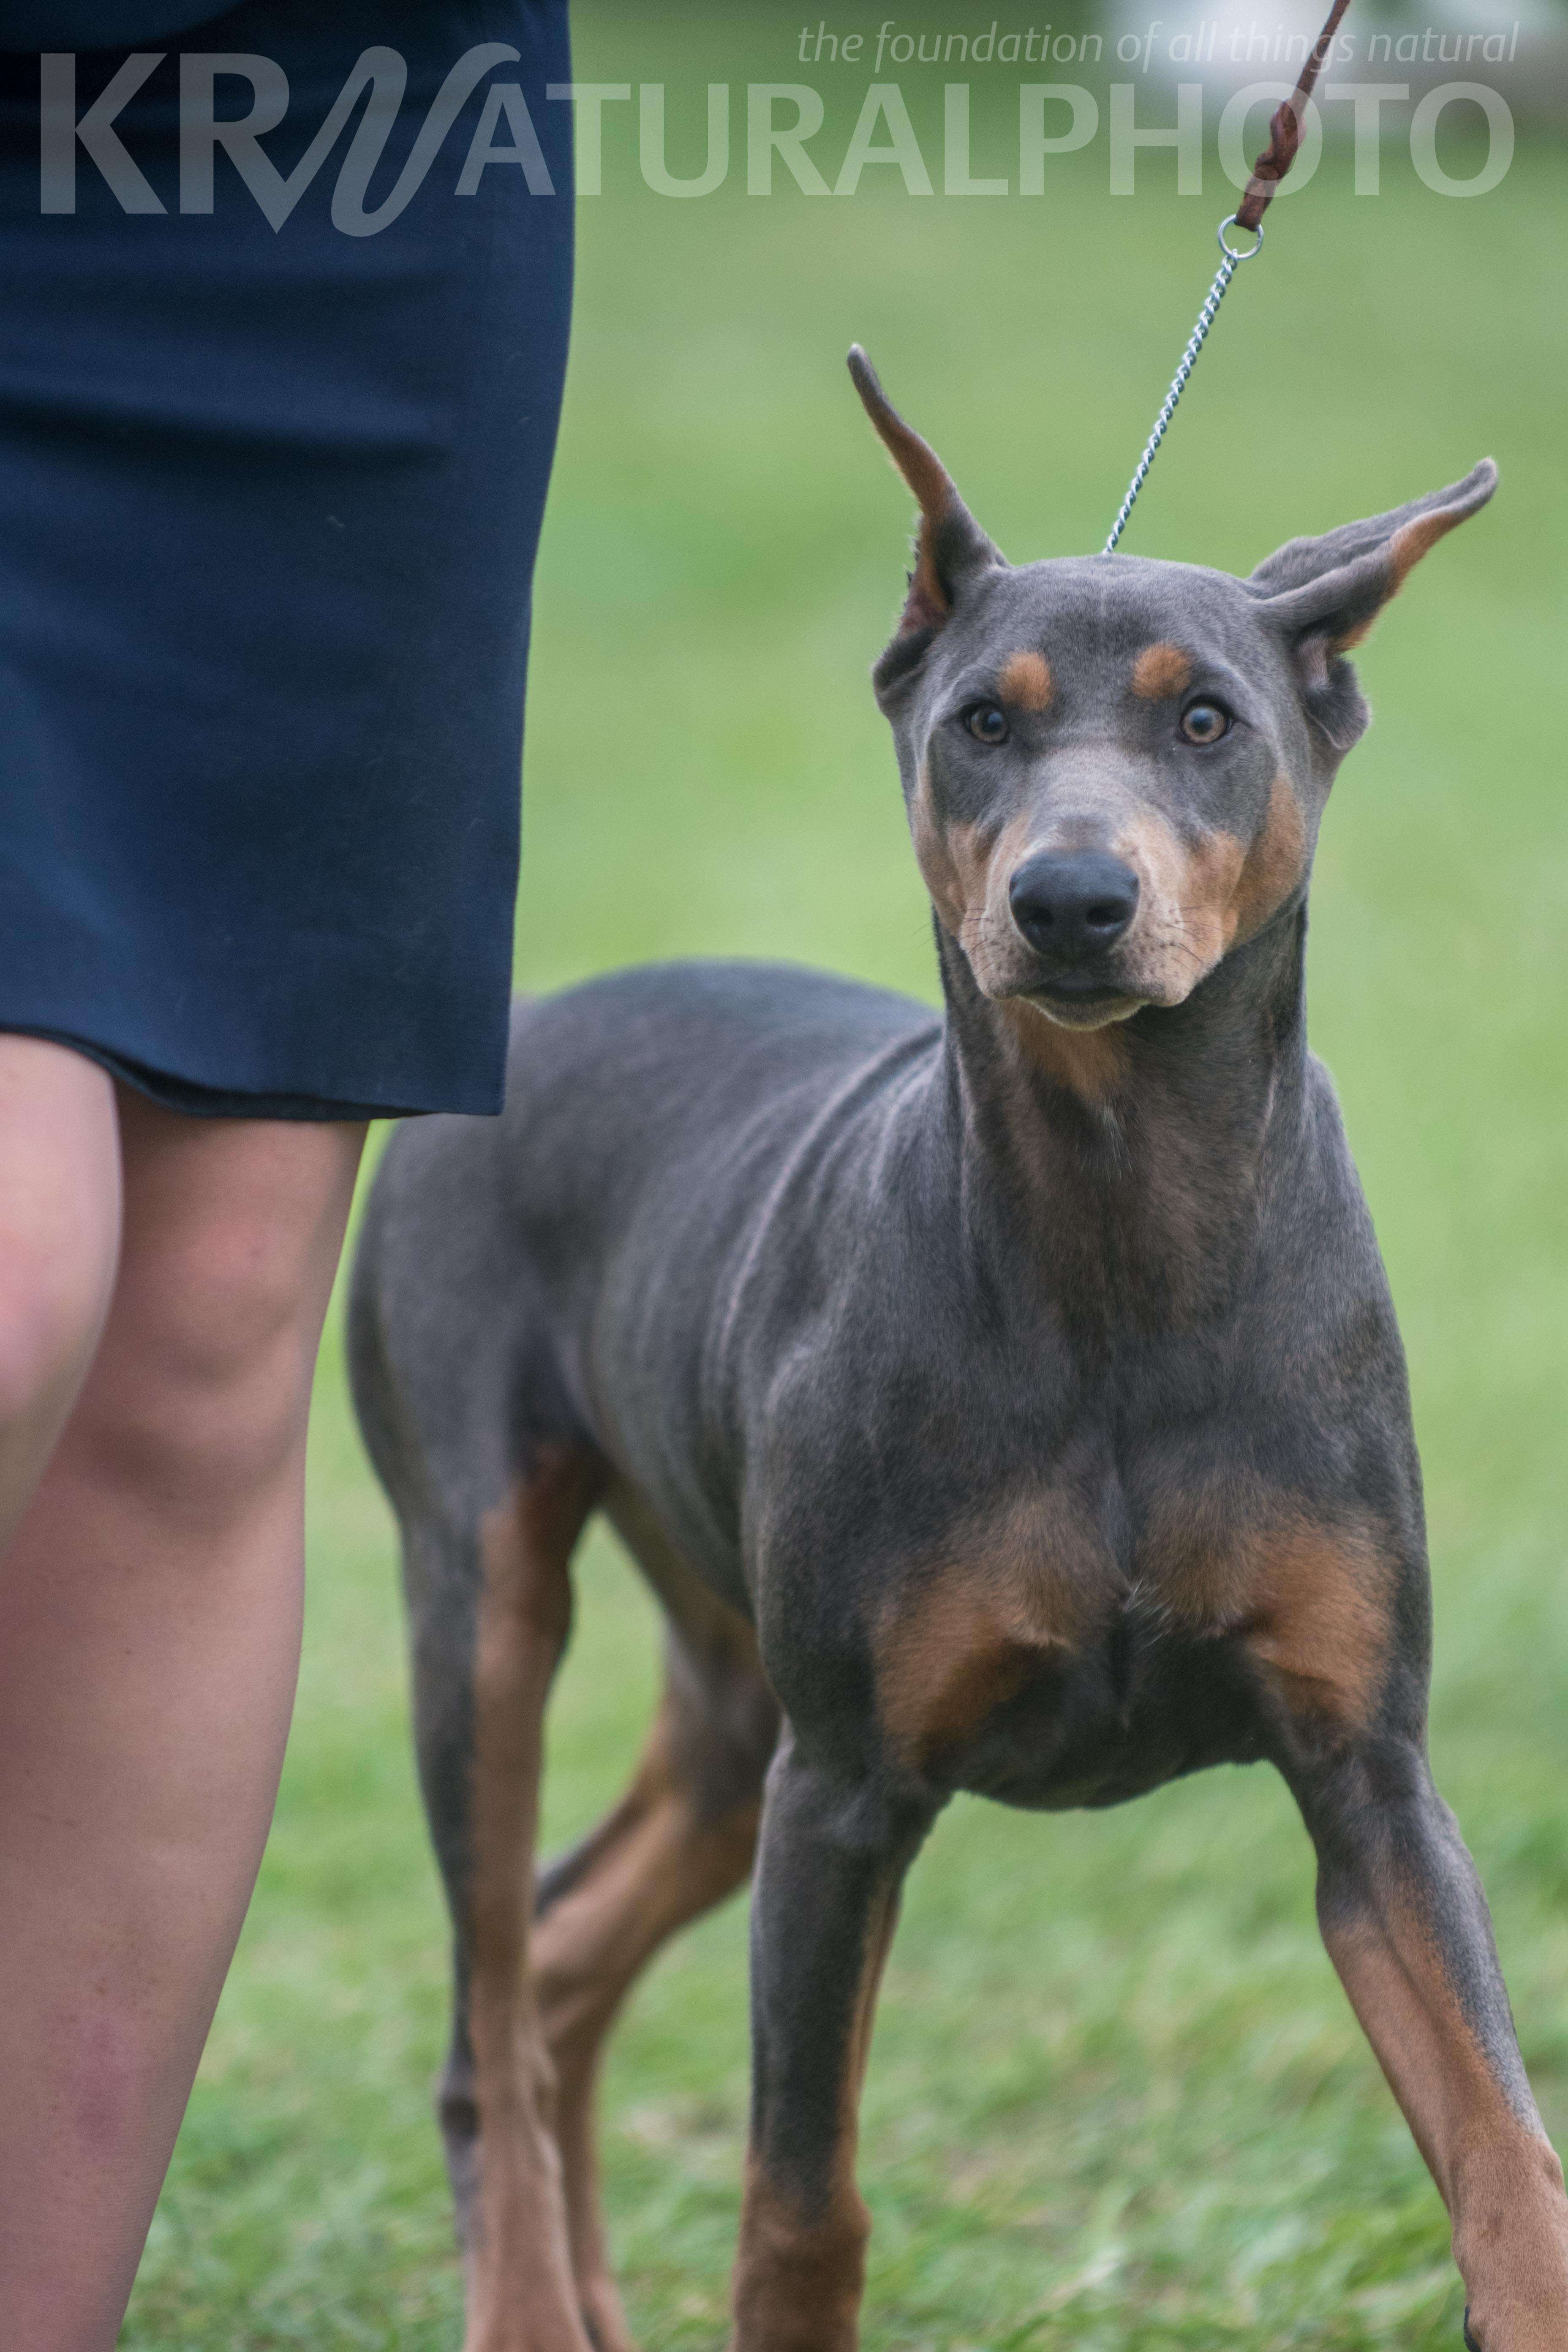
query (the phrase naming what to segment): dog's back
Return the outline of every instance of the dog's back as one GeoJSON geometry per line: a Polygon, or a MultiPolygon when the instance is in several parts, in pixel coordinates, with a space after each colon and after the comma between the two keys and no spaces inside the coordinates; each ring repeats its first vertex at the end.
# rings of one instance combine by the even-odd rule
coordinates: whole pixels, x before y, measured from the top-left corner
{"type": "Polygon", "coordinates": [[[415,1478],[448,1492],[468,1514],[493,1504],[542,1442],[589,1444],[614,1461],[628,1395],[668,1412],[671,1365],[699,1377],[720,1258],[744,1249],[781,1172],[814,1129],[825,1150],[838,1131],[874,1120],[878,1096],[940,1053],[941,1019],[914,1000],[797,966],[711,961],[631,969],[513,1009],[505,1112],[500,1120],[446,1116],[407,1123],[393,1137],[372,1191],[354,1272],[349,1351],[357,1407],[377,1471],[401,1509],[412,1501],[415,1478]],[[623,1377],[639,1334],[658,1339],[647,1382],[623,1377]],[[594,1339],[603,1341],[618,1377],[595,1377],[594,1339]]]}
{"type": "Polygon", "coordinates": [[[502,1131],[509,1198],[521,1230],[557,1279],[599,1265],[606,1240],[634,1223],[638,1201],[658,1194],[661,1231],[710,1238],[719,1214],[754,1215],[772,1169],[837,1097],[853,1100],[858,1112],[911,1054],[933,1059],[940,1048],[941,1017],[911,999],[789,964],[684,962],[621,971],[538,1003],[520,1003],[514,1014],[502,1131]]]}

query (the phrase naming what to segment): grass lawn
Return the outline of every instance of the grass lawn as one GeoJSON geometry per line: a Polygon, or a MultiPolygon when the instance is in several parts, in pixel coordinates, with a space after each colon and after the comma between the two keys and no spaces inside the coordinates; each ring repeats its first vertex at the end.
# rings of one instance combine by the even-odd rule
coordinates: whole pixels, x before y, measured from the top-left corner
{"type": "MultiPolygon", "coordinates": [[[[1561,151],[1522,140],[1509,179],[1483,202],[1440,201],[1393,151],[1378,201],[1353,198],[1345,152],[1270,216],[1268,255],[1238,281],[1131,531],[1131,548],[1246,570],[1274,544],[1455,479],[1489,448],[1504,469],[1494,509],[1431,557],[1363,653],[1377,724],[1342,777],[1318,861],[1311,971],[1313,1039],[1337,1076],[1404,1319],[1427,1476],[1438,1620],[1434,1756],[1488,1884],[1527,2060],[1558,2144],[1568,2144],[1568,1450],[1565,1446],[1568,834],[1562,716],[1568,191],[1561,151]]],[[[1177,203],[1168,157],[1141,157],[1138,197],[1108,196],[1104,143],[1054,167],[1044,203],[915,199],[875,169],[854,202],[660,199],[636,184],[626,108],[611,115],[605,194],[582,204],[581,300],[564,433],[539,580],[519,976],[536,988],[652,955],[782,953],[930,992],[928,921],[866,672],[898,606],[909,503],[878,453],[841,367],[857,334],[1014,557],[1099,545],[1206,283],[1225,187],[1177,203]]],[[[914,1871],[869,2074],[861,2168],[874,2215],[868,2345],[1088,2352],[1458,2347],[1460,2298],[1438,2202],[1316,1939],[1308,1844],[1282,1786],[1265,1771],[1211,1774],[1106,1816],[1032,1818],[957,1802],[914,1871]]],[[[159,2213],[123,2341],[137,2351],[455,2347],[461,2299],[428,2093],[445,2033],[446,1932],[410,1769],[392,1527],[353,1434],[333,1319],[315,1419],[309,1625],[298,1715],[271,1847],[159,2213]]],[[[664,1957],[629,2012],[610,2067],[605,2147],[613,2227],[635,2324],[657,2352],[717,2347],[723,2333],[746,2094],[743,1906],[732,1904],[664,1957]]],[[[615,1796],[641,1738],[657,1669],[649,1610],[605,1538],[583,1559],[581,1626],[552,1714],[549,1840],[583,1827],[615,1796]]],[[[668,82],[673,168],[709,79],[800,79],[794,18],[580,2],[579,74],[668,82]]],[[[939,75],[905,82],[922,127],[940,117],[939,75]]],[[[840,156],[864,74],[829,116],[840,156]]]]}

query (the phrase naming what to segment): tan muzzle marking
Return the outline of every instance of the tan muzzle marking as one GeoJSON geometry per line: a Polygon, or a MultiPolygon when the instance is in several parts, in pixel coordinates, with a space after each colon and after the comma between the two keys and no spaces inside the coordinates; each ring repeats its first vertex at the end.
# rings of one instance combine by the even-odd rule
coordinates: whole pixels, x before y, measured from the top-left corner
{"type": "Polygon", "coordinates": [[[1289,896],[1302,873],[1306,845],[1305,822],[1290,782],[1281,772],[1272,782],[1268,817],[1250,848],[1226,829],[1215,829],[1194,846],[1183,842],[1163,816],[1143,811],[1117,839],[1112,848],[1140,877],[1140,909],[1131,939],[1134,950],[1129,984],[1152,1002],[1181,1003],[1232,947],[1252,938],[1289,896]]]}

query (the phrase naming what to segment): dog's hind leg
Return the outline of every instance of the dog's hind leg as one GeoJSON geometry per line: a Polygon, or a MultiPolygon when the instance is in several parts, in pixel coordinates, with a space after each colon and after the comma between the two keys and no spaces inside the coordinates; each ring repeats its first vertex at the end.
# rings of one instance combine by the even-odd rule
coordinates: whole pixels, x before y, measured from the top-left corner
{"type": "Polygon", "coordinates": [[[437,2103],[468,2276],[466,2352],[589,2352],[573,2276],[555,2128],[554,2081],[533,1994],[529,1946],[544,1706],[552,1677],[565,1644],[571,1618],[570,1553],[592,1506],[597,1468],[581,1454],[544,1448],[505,1501],[486,1514],[470,1538],[447,1531],[440,1570],[431,1557],[433,1530],[410,1530],[410,1588],[463,1583],[474,1595],[467,1639],[459,1615],[440,1610],[415,1619],[416,1727],[422,1784],[454,1925],[453,2031],[437,2103]],[[451,1546],[473,1555],[458,1562],[451,1546]]]}
{"type": "Polygon", "coordinates": [[[574,2302],[562,2205],[553,2080],[534,1999],[529,1947],[544,1705],[571,1624],[570,1557],[593,1500],[595,1473],[581,1458],[563,1452],[542,1455],[504,1507],[487,1517],[481,1534],[482,1580],[474,1653],[471,1786],[468,1812],[468,1865],[458,1921],[479,2139],[478,2193],[468,2262],[468,2352],[567,2352],[581,2341],[576,2326],[562,2327],[574,2302]]]}
{"type": "Polygon", "coordinates": [[[743,1884],[751,1869],[763,1781],[775,1738],[777,1717],[747,1624],[686,1580],[678,1592],[658,1578],[672,1615],[665,1695],[636,1776],[621,1802],[585,1843],[541,1876],[532,1964],[542,2032],[556,2079],[557,2127],[578,2296],[597,2352],[629,2352],[630,2339],[610,2270],[599,2200],[594,2108],[600,2062],[609,2027],[637,1974],[667,1937],[743,1884]]]}
{"type": "Polygon", "coordinates": [[[479,1122],[426,1121],[396,1136],[376,1182],[356,1264],[350,1315],[351,1369],[362,1426],[401,1524],[412,1644],[416,1733],[422,1789],[454,1927],[454,2021],[438,2105],[468,2273],[467,2352],[590,2352],[574,2290],[552,2117],[552,2084],[527,1969],[543,1707],[570,1626],[570,1556],[602,1482],[602,1467],[574,1423],[553,1365],[538,1292],[512,1242],[479,1122]]]}

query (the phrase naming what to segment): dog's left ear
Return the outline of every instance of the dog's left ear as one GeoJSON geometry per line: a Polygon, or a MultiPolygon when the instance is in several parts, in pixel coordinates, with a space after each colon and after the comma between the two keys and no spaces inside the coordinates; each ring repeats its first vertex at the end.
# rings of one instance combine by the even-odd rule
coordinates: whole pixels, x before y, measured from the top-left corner
{"type": "Polygon", "coordinates": [[[1377,517],[1347,525],[1317,538],[1293,540],[1261,562],[1246,584],[1266,617],[1291,644],[1306,686],[1309,709],[1337,750],[1347,750],[1366,724],[1366,710],[1349,667],[1339,658],[1365,636],[1382,606],[1396,593],[1417,562],[1453,527],[1479,510],[1490,498],[1499,479],[1496,465],[1488,457],[1460,482],[1377,517]]]}
{"type": "Polygon", "coordinates": [[[893,409],[866,353],[856,344],[848,355],[849,371],[870,419],[901,475],[919,501],[921,518],[916,546],[916,562],[898,635],[884,662],[897,651],[900,668],[912,665],[947,618],[967,579],[1006,562],[975,520],[934,451],[893,409]]]}

